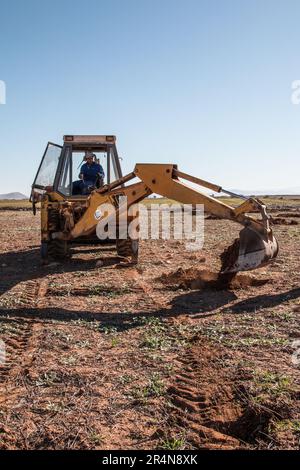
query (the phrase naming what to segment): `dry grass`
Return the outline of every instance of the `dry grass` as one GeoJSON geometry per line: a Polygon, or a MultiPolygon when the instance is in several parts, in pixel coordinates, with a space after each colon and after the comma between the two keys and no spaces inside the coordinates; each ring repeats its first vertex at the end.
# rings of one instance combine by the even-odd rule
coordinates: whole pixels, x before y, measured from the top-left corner
{"type": "Polygon", "coordinates": [[[33,206],[32,205],[28,200],[0,200],[0,210],[14,210],[25,209],[29,209],[33,206]]]}

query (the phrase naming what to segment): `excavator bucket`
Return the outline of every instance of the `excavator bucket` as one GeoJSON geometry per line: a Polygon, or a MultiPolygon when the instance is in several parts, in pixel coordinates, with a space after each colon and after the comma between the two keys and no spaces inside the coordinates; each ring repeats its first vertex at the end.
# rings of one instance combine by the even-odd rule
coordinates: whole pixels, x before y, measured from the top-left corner
{"type": "Polygon", "coordinates": [[[231,273],[235,273],[239,271],[243,271],[252,270],[263,266],[276,257],[278,253],[278,243],[271,231],[267,236],[262,234],[250,227],[247,227],[240,231],[240,238],[235,240],[233,244],[222,253],[221,258],[222,265],[221,270],[221,274],[231,273]]]}

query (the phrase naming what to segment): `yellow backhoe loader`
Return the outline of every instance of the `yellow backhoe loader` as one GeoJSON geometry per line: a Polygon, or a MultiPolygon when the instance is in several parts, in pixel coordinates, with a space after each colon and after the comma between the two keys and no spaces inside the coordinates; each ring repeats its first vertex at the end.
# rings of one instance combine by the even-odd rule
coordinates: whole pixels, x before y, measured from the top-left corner
{"type": "MultiPolygon", "coordinates": [[[[107,214],[99,214],[98,208],[104,204],[109,204],[115,208],[117,221],[121,220],[124,207],[124,197],[126,197],[126,209],[154,193],[178,202],[192,205],[203,204],[205,211],[223,219],[227,219],[243,225],[240,236],[221,256],[222,264],[221,273],[230,273],[255,269],[265,265],[277,256],[278,246],[269,223],[269,218],[264,204],[256,198],[245,199],[236,209],[200,190],[201,186],[217,193],[233,194],[219,186],[179,171],[176,164],[160,164],[138,163],[132,172],[123,177],[117,150],[115,136],[91,135],[66,135],[62,146],[52,143],[48,143],[32,187],[31,200],[34,212],[37,201],[41,203],[41,257],[46,264],[50,258],[63,258],[69,256],[69,249],[72,243],[78,244],[100,242],[96,235],[96,228],[102,216],[107,218],[107,214]],[[78,184],[74,183],[87,156],[91,155],[97,165],[101,162],[106,172],[106,180],[100,184],[95,184],[78,194],[78,184]],[[258,220],[248,214],[252,212],[259,212],[261,216],[258,220]],[[128,183],[136,178],[137,182],[128,183]]],[[[112,240],[116,245],[117,253],[121,256],[131,256],[136,260],[138,253],[138,240],[119,236],[120,231],[117,223],[116,239],[112,240]]],[[[126,223],[130,222],[129,216],[126,223]]]]}

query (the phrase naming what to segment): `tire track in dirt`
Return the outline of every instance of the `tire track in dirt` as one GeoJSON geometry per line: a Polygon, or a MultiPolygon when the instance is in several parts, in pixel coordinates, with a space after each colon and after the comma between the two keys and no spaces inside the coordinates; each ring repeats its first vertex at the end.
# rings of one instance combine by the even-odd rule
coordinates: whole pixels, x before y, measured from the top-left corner
{"type": "Polygon", "coordinates": [[[138,289],[146,296],[142,299],[143,306],[150,310],[155,309],[155,310],[159,309],[164,310],[166,309],[166,305],[157,298],[154,294],[154,290],[149,282],[145,281],[140,273],[136,267],[135,267],[130,270],[129,276],[133,279],[138,289]]]}
{"type": "MultiPolygon", "coordinates": [[[[243,413],[241,406],[234,399],[234,391],[230,382],[224,375],[221,368],[217,362],[220,354],[212,350],[204,338],[202,344],[189,348],[179,360],[181,364],[180,369],[170,382],[172,382],[167,391],[173,406],[169,419],[170,429],[178,428],[179,432],[183,431],[187,440],[193,447],[201,449],[236,449],[241,447],[241,440],[237,438],[234,424],[238,421],[243,413]]],[[[166,303],[155,295],[152,285],[144,279],[137,269],[133,269],[130,274],[137,286],[146,296],[145,300],[149,308],[166,310],[166,303]]]]}
{"type": "MultiPolygon", "coordinates": [[[[28,362],[28,355],[27,353],[35,321],[26,317],[22,318],[11,318],[7,317],[0,318],[0,338],[3,342],[5,349],[5,354],[4,363],[0,365],[0,385],[5,383],[11,375],[14,375],[14,370],[20,368],[28,362]]],[[[22,289],[18,299],[18,306],[22,308],[29,309],[42,308],[47,288],[47,279],[41,280],[31,280],[22,285],[22,289]]],[[[1,388],[0,390],[0,400],[1,398],[1,388]]],[[[16,296],[18,289],[16,288],[16,296]]],[[[9,310],[7,312],[9,316],[9,310]]]]}
{"type": "Polygon", "coordinates": [[[232,381],[227,377],[221,364],[221,354],[211,349],[210,345],[202,344],[198,344],[189,349],[181,360],[182,366],[181,371],[174,376],[173,382],[168,391],[173,408],[170,419],[178,428],[179,432],[184,433],[186,439],[195,449],[237,449],[244,445],[239,435],[238,423],[243,415],[243,409],[236,399],[232,381]]]}

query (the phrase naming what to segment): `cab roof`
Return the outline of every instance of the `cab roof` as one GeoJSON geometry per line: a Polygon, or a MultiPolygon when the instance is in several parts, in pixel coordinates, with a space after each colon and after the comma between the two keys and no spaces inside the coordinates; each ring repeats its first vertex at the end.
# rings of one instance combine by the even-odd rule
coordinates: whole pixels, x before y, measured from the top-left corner
{"type": "Polygon", "coordinates": [[[90,144],[94,145],[109,144],[114,144],[116,141],[116,136],[112,135],[65,135],[64,138],[64,142],[68,143],[81,144],[90,144]]]}

